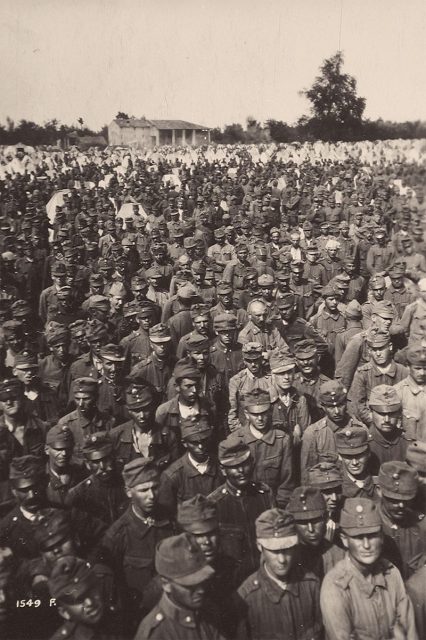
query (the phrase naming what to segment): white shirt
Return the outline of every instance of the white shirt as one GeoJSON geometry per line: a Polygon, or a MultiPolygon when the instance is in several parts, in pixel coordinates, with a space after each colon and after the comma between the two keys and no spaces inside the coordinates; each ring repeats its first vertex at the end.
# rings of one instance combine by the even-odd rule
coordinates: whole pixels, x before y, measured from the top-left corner
{"type": "Polygon", "coordinates": [[[192,454],[188,453],[188,458],[190,462],[198,472],[202,475],[203,475],[207,472],[208,464],[208,459],[206,462],[200,463],[194,460],[191,455],[192,454]]]}
{"type": "Polygon", "coordinates": [[[193,406],[188,406],[178,402],[178,406],[180,415],[184,419],[188,417],[194,416],[199,414],[199,405],[197,401],[193,406]]]}

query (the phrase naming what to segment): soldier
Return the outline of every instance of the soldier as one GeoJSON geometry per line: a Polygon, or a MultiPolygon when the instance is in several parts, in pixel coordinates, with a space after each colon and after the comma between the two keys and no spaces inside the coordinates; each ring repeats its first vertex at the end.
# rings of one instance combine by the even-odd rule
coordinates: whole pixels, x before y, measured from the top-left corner
{"type": "Polygon", "coordinates": [[[306,249],[306,260],[304,267],[303,278],[313,282],[323,288],[328,282],[328,276],[324,265],[319,261],[320,257],[320,254],[318,246],[316,242],[312,241],[306,249]]]}
{"type": "Polygon", "coordinates": [[[230,379],[240,371],[244,366],[241,346],[237,341],[237,317],[231,313],[220,313],[213,316],[213,330],[217,337],[214,341],[210,348],[210,362],[223,377],[225,385],[228,386],[230,379]]]}
{"type": "Polygon", "coordinates": [[[376,229],[374,234],[375,242],[368,251],[366,261],[366,265],[368,270],[371,275],[386,272],[396,258],[396,252],[390,241],[387,241],[386,234],[386,230],[381,227],[376,229]]]}
{"type": "Polygon", "coordinates": [[[67,502],[69,507],[78,509],[95,517],[110,525],[123,513],[127,506],[128,501],[114,461],[113,452],[113,443],[107,432],[99,432],[86,437],[83,447],[84,460],[90,476],[69,490],[67,502]]]}
{"type": "Polygon", "coordinates": [[[190,313],[193,325],[193,330],[181,337],[176,350],[176,355],[177,359],[181,359],[187,355],[189,351],[188,343],[193,337],[197,338],[201,338],[210,340],[212,338],[211,329],[211,324],[210,307],[206,304],[194,304],[191,308],[190,313]]]}
{"type": "Polygon", "coordinates": [[[398,316],[398,319],[401,319],[407,306],[415,300],[415,295],[405,286],[404,277],[405,272],[403,268],[397,265],[393,265],[388,271],[388,275],[391,281],[391,283],[386,290],[383,298],[391,301],[396,308],[398,316]]]}
{"type": "Polygon", "coordinates": [[[354,628],[360,637],[383,638],[397,637],[417,640],[412,605],[406,593],[403,581],[396,567],[382,557],[383,537],[380,517],[377,507],[371,500],[364,498],[351,498],[346,501],[340,520],[342,541],[348,553],[325,577],[321,589],[321,610],[327,637],[331,640],[351,640],[354,628]]]}
{"type": "Polygon", "coordinates": [[[259,569],[245,580],[238,590],[238,594],[241,600],[241,616],[238,637],[259,640],[266,638],[273,640],[286,636],[299,640],[320,640],[323,636],[322,623],[319,608],[319,597],[320,585],[317,577],[297,564],[298,536],[293,516],[283,510],[274,508],[265,511],[256,519],[256,543],[261,555],[259,569]]]}
{"type": "Polygon", "coordinates": [[[353,415],[369,427],[372,423],[371,413],[368,408],[367,404],[372,390],[378,385],[394,385],[399,382],[407,376],[408,372],[407,368],[400,364],[394,362],[392,355],[392,345],[389,333],[373,329],[366,332],[366,341],[370,355],[370,361],[357,369],[348,396],[350,402],[353,415]]]}
{"type": "Polygon", "coordinates": [[[98,401],[97,405],[99,410],[112,416],[117,424],[124,422],[127,417],[125,410],[125,399],[124,395],[125,375],[124,377],[126,359],[123,347],[115,344],[107,344],[101,348],[99,353],[101,362],[101,376],[98,383],[98,401]]]}
{"type": "Polygon", "coordinates": [[[149,331],[155,324],[157,317],[157,313],[155,307],[151,301],[147,301],[138,303],[139,311],[137,315],[137,320],[139,324],[138,330],[133,332],[121,340],[120,344],[124,348],[126,355],[126,359],[130,359],[130,364],[133,369],[136,365],[150,356],[152,348],[149,338],[149,331]]]}
{"type": "Polygon", "coordinates": [[[313,326],[325,340],[328,346],[328,351],[333,360],[333,362],[330,362],[328,368],[330,372],[334,371],[334,352],[336,338],[336,334],[345,329],[346,323],[345,316],[338,310],[338,300],[335,287],[328,285],[321,290],[321,295],[324,301],[324,306],[323,310],[319,312],[312,321],[313,326]]]}
{"type": "Polygon", "coordinates": [[[175,640],[182,637],[188,640],[223,640],[223,636],[219,631],[215,621],[211,621],[209,613],[202,610],[210,580],[214,575],[214,570],[206,561],[204,555],[199,546],[194,543],[188,534],[183,533],[178,536],[173,536],[162,541],[156,548],[155,563],[156,570],[160,577],[163,591],[160,601],[142,621],[135,636],[135,640],[144,640],[149,638],[153,640],[175,640]]]}
{"type": "Polygon", "coordinates": [[[213,439],[213,429],[206,415],[187,417],[181,421],[182,444],[186,450],[185,454],[172,463],[162,474],[161,479],[159,498],[161,504],[167,509],[168,513],[174,516],[180,504],[198,494],[207,496],[222,483],[222,476],[215,455],[215,449],[213,439]]]}
{"type": "Polygon", "coordinates": [[[72,458],[74,445],[74,437],[71,430],[66,424],[55,426],[47,432],[45,451],[48,458],[47,475],[48,473],[47,497],[51,505],[65,508],[69,489],[82,481],[86,474],[83,467],[72,462],[72,458]]]}
{"type": "Polygon", "coordinates": [[[326,241],[324,249],[324,259],[320,262],[325,267],[327,283],[339,273],[341,272],[342,267],[342,263],[339,255],[341,247],[340,243],[337,239],[331,238],[326,241]]]}
{"type": "Polygon", "coordinates": [[[244,415],[241,406],[241,398],[250,391],[255,388],[259,388],[265,390],[269,390],[271,383],[271,377],[264,363],[261,344],[257,342],[250,342],[243,345],[242,354],[245,368],[231,378],[229,385],[229,402],[230,408],[228,414],[228,428],[232,431],[236,429],[240,424],[245,424],[244,415]]]}
{"type": "Polygon", "coordinates": [[[37,356],[24,352],[15,356],[15,365],[13,369],[13,373],[16,378],[22,382],[23,386],[24,398],[26,406],[28,412],[37,415],[41,420],[52,423],[58,419],[58,409],[56,395],[53,389],[43,384],[38,376],[38,365],[37,356]]]}
{"type": "Polygon", "coordinates": [[[370,411],[371,419],[369,423],[369,444],[371,453],[370,466],[372,475],[377,475],[382,463],[392,461],[404,461],[410,440],[402,430],[402,405],[395,388],[388,385],[377,385],[371,392],[368,404],[370,411]]]}
{"type": "MultiPolygon", "coordinates": [[[[384,300],[386,289],[386,285],[384,277],[381,275],[374,275],[369,282],[369,300],[362,305],[363,320],[362,322],[364,330],[365,329],[369,328],[371,324],[371,316],[373,312],[373,308],[375,304],[384,300]]],[[[398,316],[397,310],[394,304],[389,299],[388,303],[388,307],[392,309],[393,313],[393,320],[397,320],[398,316]]]]}
{"type": "Polygon", "coordinates": [[[321,372],[319,364],[318,350],[314,341],[309,339],[299,341],[294,350],[298,372],[295,377],[294,386],[298,393],[305,396],[308,404],[311,422],[316,422],[325,414],[320,404],[320,388],[322,384],[330,380],[328,377],[321,372]]]}
{"type": "Polygon", "coordinates": [[[394,386],[402,403],[402,426],[404,431],[408,436],[422,441],[426,441],[426,347],[421,346],[419,343],[415,343],[407,349],[407,357],[409,369],[408,375],[394,386]]]}
{"type": "Polygon", "coordinates": [[[426,637],[426,593],[424,588],[426,577],[426,553],[414,559],[411,565],[414,571],[413,575],[410,577],[406,583],[407,592],[413,605],[417,632],[419,639],[426,637]]]}
{"type": "Polygon", "coordinates": [[[310,417],[308,405],[306,398],[293,387],[296,365],[296,361],[286,353],[282,353],[278,351],[273,351],[270,356],[269,363],[272,376],[272,383],[274,386],[270,393],[272,400],[272,423],[274,427],[287,433],[295,445],[299,445],[303,434],[310,422],[310,417]]]}
{"type": "Polygon", "coordinates": [[[410,562],[416,555],[426,551],[426,522],[423,514],[415,510],[415,500],[419,486],[419,478],[416,470],[404,462],[390,461],[382,464],[378,476],[378,492],[380,496],[379,510],[383,525],[383,530],[385,538],[384,549],[384,555],[398,567],[404,579],[408,578],[411,573],[410,562]]]}
{"type": "Polygon", "coordinates": [[[302,440],[301,461],[302,479],[309,468],[318,463],[320,454],[324,452],[336,452],[336,434],[338,430],[350,429],[361,424],[348,413],[347,406],[347,391],[339,382],[334,380],[325,382],[320,386],[320,404],[325,413],[325,417],[312,424],[306,429],[302,440]]]}
{"type": "Polygon", "coordinates": [[[256,545],[255,529],[254,524],[256,518],[265,510],[274,506],[274,502],[271,490],[266,484],[251,482],[254,464],[249,447],[234,432],[228,438],[220,443],[218,455],[222,471],[226,481],[207,497],[216,504],[217,508],[222,549],[224,553],[234,559],[238,565],[238,577],[241,581],[259,566],[259,554],[256,545]]]}
{"type": "Polygon", "coordinates": [[[244,327],[248,320],[247,312],[242,308],[235,305],[233,297],[234,290],[230,284],[221,281],[217,285],[216,290],[218,303],[210,309],[210,314],[214,322],[216,315],[221,315],[226,314],[235,315],[237,319],[237,326],[239,331],[244,327]]]}
{"type": "Polygon", "coordinates": [[[403,314],[401,321],[405,334],[407,335],[410,343],[422,340],[424,332],[421,328],[421,324],[426,320],[426,312],[425,308],[426,296],[426,278],[423,278],[417,282],[418,289],[417,298],[407,306],[403,314]]]}
{"type": "Polygon", "coordinates": [[[345,328],[336,334],[335,340],[334,353],[335,362],[337,366],[343,354],[350,339],[355,335],[363,330],[361,321],[362,317],[362,311],[361,306],[357,300],[352,300],[347,305],[343,313],[345,320],[345,328]]]}
{"type": "Polygon", "coordinates": [[[296,347],[299,342],[306,339],[314,341],[320,354],[324,354],[327,350],[327,345],[324,339],[311,323],[298,315],[297,309],[296,296],[292,293],[285,293],[278,298],[276,304],[280,318],[276,324],[283,338],[289,347],[290,351],[294,353],[296,347]]]}
{"type": "Polygon", "coordinates": [[[16,320],[8,320],[2,323],[2,329],[4,341],[5,354],[4,355],[4,366],[12,370],[15,363],[16,356],[21,353],[26,349],[25,336],[22,323],[16,320]]]}
{"type": "Polygon", "coordinates": [[[242,406],[244,411],[246,426],[240,426],[233,432],[249,447],[254,464],[253,480],[267,484],[272,491],[279,506],[284,508],[287,503],[289,496],[295,485],[294,474],[292,462],[293,454],[293,445],[291,436],[276,428],[272,423],[271,401],[269,392],[256,388],[242,397],[242,406]]]}
{"type": "Polygon", "coordinates": [[[337,451],[342,462],[342,472],[343,476],[342,493],[345,498],[360,497],[370,498],[374,500],[377,498],[376,487],[371,473],[370,460],[370,453],[368,431],[364,426],[355,426],[348,429],[342,429],[337,431],[335,435],[336,445],[337,451]]]}
{"type": "Polygon", "coordinates": [[[149,328],[149,337],[151,353],[147,358],[142,360],[134,366],[131,372],[131,377],[140,380],[144,380],[155,388],[159,398],[164,402],[167,398],[167,384],[172,374],[172,367],[170,350],[171,342],[170,329],[165,325],[160,323],[149,328]]]}
{"type": "Polygon", "coordinates": [[[339,517],[342,504],[342,486],[343,480],[340,461],[337,454],[327,453],[321,456],[320,462],[307,471],[307,485],[320,491],[326,503],[327,509],[327,513],[325,539],[332,542],[337,538],[339,517]]]}
{"type": "Polygon", "coordinates": [[[126,407],[130,420],[119,425],[110,432],[114,450],[114,456],[117,464],[121,468],[132,460],[142,458],[153,458],[161,471],[174,460],[178,458],[178,445],[175,433],[166,426],[159,427],[154,417],[156,402],[154,390],[143,382],[133,381],[126,387],[126,407]]]}
{"type": "Polygon", "coordinates": [[[43,450],[48,424],[44,422],[37,416],[29,412],[24,397],[24,385],[16,378],[4,379],[0,384],[0,408],[2,411],[0,418],[0,431],[3,437],[3,442],[4,448],[8,453],[8,459],[28,454],[39,455],[43,455],[43,450]]]}
{"type": "Polygon", "coordinates": [[[305,278],[303,277],[304,269],[304,263],[300,261],[295,261],[290,263],[291,272],[290,291],[294,294],[296,299],[297,315],[308,321],[314,312],[314,291],[313,283],[305,278]]]}
{"type": "Polygon", "coordinates": [[[203,302],[211,307],[216,301],[216,292],[215,287],[210,285],[205,281],[206,275],[206,264],[200,260],[195,260],[191,266],[191,271],[193,283],[198,295],[203,301],[203,302]]]}
{"type": "Polygon", "coordinates": [[[326,539],[327,523],[329,514],[326,502],[319,489],[309,486],[300,486],[295,489],[291,495],[287,508],[288,512],[293,516],[300,546],[298,549],[297,560],[300,567],[316,575],[321,582],[324,576],[344,555],[343,549],[326,539]]]}
{"type": "Polygon", "coordinates": [[[128,635],[132,634],[142,618],[156,603],[161,595],[161,588],[153,579],[155,575],[154,566],[155,550],[158,542],[174,534],[174,528],[158,502],[160,473],[153,458],[138,458],[126,464],[123,469],[123,480],[130,503],[125,512],[108,529],[101,541],[98,558],[113,568],[124,611],[125,628],[128,635]]]}
{"type": "Polygon", "coordinates": [[[66,277],[66,267],[64,263],[60,262],[55,262],[51,268],[51,275],[53,284],[42,291],[40,295],[38,313],[43,324],[45,324],[47,320],[47,316],[49,307],[56,304],[57,300],[57,293],[58,289],[65,285],[66,277]]]}
{"type": "Polygon", "coordinates": [[[70,333],[67,327],[60,325],[55,325],[47,329],[45,333],[47,344],[51,353],[39,361],[39,376],[41,381],[55,391],[57,396],[59,411],[64,411],[67,406],[70,387],[71,383],[70,368],[71,360],[69,355],[70,337],[70,333]]]}
{"type": "Polygon", "coordinates": [[[81,458],[81,448],[85,437],[89,434],[105,430],[109,431],[115,424],[114,417],[107,413],[100,411],[97,405],[98,399],[99,384],[96,378],[92,377],[79,377],[73,381],[72,389],[73,403],[78,407],[58,420],[60,424],[67,424],[73,433],[75,444],[74,454],[77,458],[81,458]]]}
{"type": "Polygon", "coordinates": [[[249,342],[259,342],[265,352],[274,348],[286,348],[286,343],[275,326],[269,326],[267,323],[267,308],[264,302],[258,299],[254,299],[249,304],[247,309],[249,320],[245,326],[240,332],[237,341],[243,345],[249,342]]]}

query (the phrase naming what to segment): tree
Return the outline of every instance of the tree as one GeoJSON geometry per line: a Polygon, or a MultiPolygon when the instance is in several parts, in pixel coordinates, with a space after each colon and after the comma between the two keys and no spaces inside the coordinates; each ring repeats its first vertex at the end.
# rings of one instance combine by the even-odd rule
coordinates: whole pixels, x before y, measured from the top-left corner
{"type": "Polygon", "coordinates": [[[84,121],[82,117],[79,117],[77,120],[77,121],[80,125],[81,130],[83,127],[84,121]]]}
{"type": "Polygon", "coordinates": [[[130,118],[128,114],[124,112],[120,111],[119,111],[116,116],[115,119],[120,119],[129,120],[130,118]]]}
{"type": "Polygon", "coordinates": [[[295,137],[294,131],[292,127],[288,126],[285,122],[272,119],[268,119],[266,124],[269,129],[271,139],[275,142],[282,143],[287,143],[293,141],[295,137]]]}
{"type": "Polygon", "coordinates": [[[340,50],[333,56],[325,60],[320,68],[320,75],[316,77],[312,87],[301,92],[311,103],[312,118],[303,118],[298,123],[318,137],[325,140],[337,140],[356,139],[362,130],[362,118],[366,104],[366,99],[357,96],[357,84],[355,78],[341,71],[344,60],[343,55],[340,50]]]}

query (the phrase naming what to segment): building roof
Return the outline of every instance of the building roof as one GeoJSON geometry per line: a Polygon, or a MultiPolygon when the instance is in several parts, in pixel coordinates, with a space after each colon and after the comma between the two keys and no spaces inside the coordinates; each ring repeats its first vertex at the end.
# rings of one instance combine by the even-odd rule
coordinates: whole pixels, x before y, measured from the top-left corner
{"type": "Polygon", "coordinates": [[[183,130],[181,129],[190,130],[208,130],[209,128],[205,126],[196,124],[181,120],[149,120],[145,118],[131,118],[129,119],[115,119],[114,122],[121,128],[145,128],[153,126],[160,130],[183,130]]]}

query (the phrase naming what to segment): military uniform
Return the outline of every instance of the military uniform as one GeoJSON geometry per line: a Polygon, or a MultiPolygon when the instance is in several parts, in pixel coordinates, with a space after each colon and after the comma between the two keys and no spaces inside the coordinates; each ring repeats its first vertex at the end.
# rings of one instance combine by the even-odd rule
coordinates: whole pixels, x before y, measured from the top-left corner
{"type": "MultiPolygon", "coordinates": [[[[167,466],[178,457],[178,453],[179,449],[175,433],[166,426],[160,428],[156,425],[155,424],[148,432],[151,438],[148,450],[148,457],[154,458],[161,469],[167,466]]],[[[133,419],[116,427],[110,431],[110,436],[113,443],[114,455],[116,460],[120,467],[137,458],[142,455],[137,448],[135,439],[133,433],[135,427],[133,419]]]]}
{"type": "MultiPolygon", "coordinates": [[[[229,399],[228,426],[231,431],[239,427],[239,423],[246,423],[240,406],[242,397],[254,389],[261,389],[267,391],[271,390],[272,379],[270,373],[263,372],[263,375],[255,376],[246,368],[233,376],[229,382],[229,399]]],[[[249,345],[255,343],[248,343],[249,345]]]]}
{"type": "Polygon", "coordinates": [[[167,383],[171,377],[173,368],[169,360],[160,360],[155,353],[151,353],[148,357],[139,361],[134,367],[131,372],[132,377],[145,380],[154,387],[163,401],[167,399],[167,383]]]}
{"type": "Polygon", "coordinates": [[[297,373],[294,382],[294,386],[297,392],[307,400],[309,412],[311,418],[311,422],[316,422],[325,414],[319,404],[320,388],[322,384],[331,380],[327,376],[320,372],[317,377],[309,378],[304,377],[302,373],[297,373]]]}
{"type": "Polygon", "coordinates": [[[58,424],[63,425],[67,425],[73,434],[75,444],[73,453],[76,459],[82,460],[82,450],[85,439],[89,436],[101,431],[110,431],[115,424],[115,419],[111,414],[100,412],[96,407],[90,417],[84,416],[79,409],[77,409],[67,414],[60,419],[58,424]]]}
{"type": "Polygon", "coordinates": [[[426,388],[417,384],[410,375],[409,375],[394,386],[401,401],[402,407],[402,421],[403,429],[409,437],[424,441],[426,438],[426,388]]]}

